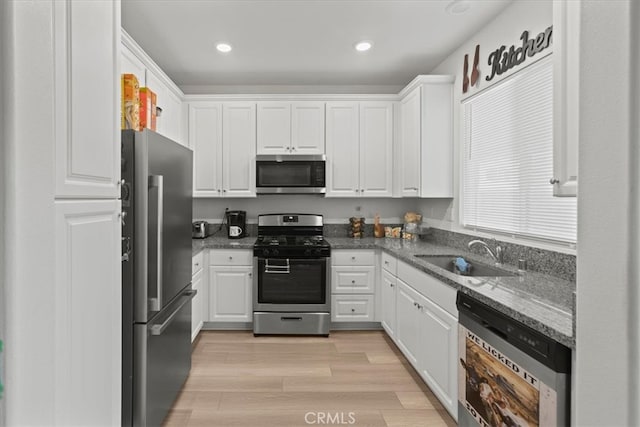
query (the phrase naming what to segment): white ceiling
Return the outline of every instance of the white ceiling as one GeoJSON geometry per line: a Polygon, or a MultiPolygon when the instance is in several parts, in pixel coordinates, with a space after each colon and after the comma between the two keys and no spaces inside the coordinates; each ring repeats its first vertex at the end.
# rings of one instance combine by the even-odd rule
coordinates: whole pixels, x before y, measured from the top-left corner
{"type": "Polygon", "coordinates": [[[427,74],[459,46],[501,12],[513,0],[465,0],[472,6],[465,14],[453,15],[444,11],[452,0],[181,0],[122,0],[122,26],[186,94],[204,90],[208,86],[265,86],[270,85],[337,86],[346,85],[403,86],[419,74],[427,74]],[[374,47],[367,53],[357,53],[353,47],[356,42],[364,39],[373,41],[374,47]],[[221,40],[233,45],[233,51],[227,54],[219,54],[214,47],[221,40]]]}

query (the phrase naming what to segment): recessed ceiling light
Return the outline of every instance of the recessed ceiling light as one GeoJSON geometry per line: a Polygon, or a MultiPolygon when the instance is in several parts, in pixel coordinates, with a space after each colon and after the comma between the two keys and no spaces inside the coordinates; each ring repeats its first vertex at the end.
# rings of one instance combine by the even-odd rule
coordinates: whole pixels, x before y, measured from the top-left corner
{"type": "Polygon", "coordinates": [[[468,11],[471,7],[470,1],[466,0],[453,0],[446,6],[445,11],[452,15],[457,15],[462,14],[468,11]]]}
{"type": "Polygon", "coordinates": [[[226,53],[230,52],[232,50],[232,46],[230,44],[226,43],[218,43],[216,46],[216,48],[219,52],[226,53]]]}
{"type": "Polygon", "coordinates": [[[362,41],[355,44],[355,49],[360,52],[365,52],[371,49],[373,45],[373,43],[369,41],[362,41]]]}

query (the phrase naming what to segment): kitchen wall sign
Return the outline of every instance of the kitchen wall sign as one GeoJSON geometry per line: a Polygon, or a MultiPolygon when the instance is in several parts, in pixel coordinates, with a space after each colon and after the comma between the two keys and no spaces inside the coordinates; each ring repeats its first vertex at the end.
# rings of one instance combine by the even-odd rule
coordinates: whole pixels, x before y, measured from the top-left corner
{"type": "Polygon", "coordinates": [[[486,77],[486,81],[492,80],[496,75],[500,75],[517,66],[524,62],[527,57],[531,57],[549,47],[552,42],[552,26],[541,32],[534,38],[529,39],[529,31],[524,31],[520,38],[522,43],[518,47],[514,44],[507,50],[505,44],[491,53],[488,58],[488,63],[491,67],[491,75],[486,77]]]}

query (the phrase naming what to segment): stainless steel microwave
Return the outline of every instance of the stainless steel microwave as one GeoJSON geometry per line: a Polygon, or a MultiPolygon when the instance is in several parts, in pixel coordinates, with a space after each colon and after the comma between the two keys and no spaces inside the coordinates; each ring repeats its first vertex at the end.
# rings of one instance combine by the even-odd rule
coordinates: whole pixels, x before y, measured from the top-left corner
{"type": "Polygon", "coordinates": [[[324,194],[326,190],[326,155],[257,155],[256,160],[256,193],[261,194],[324,194]]]}

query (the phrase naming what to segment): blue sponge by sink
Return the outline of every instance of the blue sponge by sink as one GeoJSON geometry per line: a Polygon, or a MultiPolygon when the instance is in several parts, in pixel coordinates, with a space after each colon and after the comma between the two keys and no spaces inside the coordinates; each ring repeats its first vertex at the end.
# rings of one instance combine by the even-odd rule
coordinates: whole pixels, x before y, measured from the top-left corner
{"type": "Polygon", "coordinates": [[[470,264],[464,260],[465,259],[461,257],[457,257],[455,261],[455,265],[457,269],[460,273],[466,273],[468,272],[470,268],[470,264]]]}

